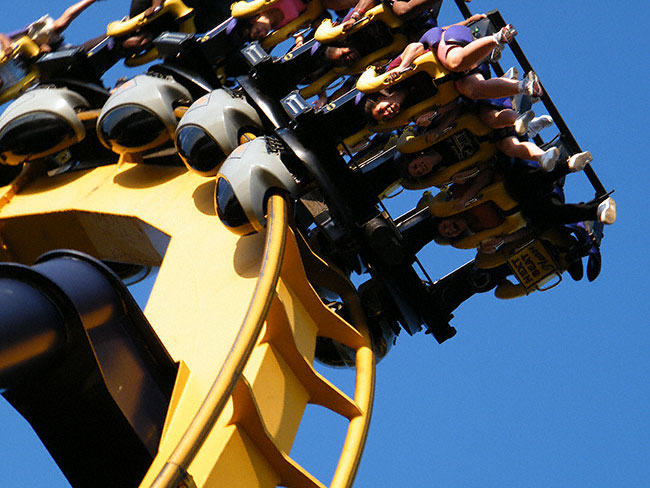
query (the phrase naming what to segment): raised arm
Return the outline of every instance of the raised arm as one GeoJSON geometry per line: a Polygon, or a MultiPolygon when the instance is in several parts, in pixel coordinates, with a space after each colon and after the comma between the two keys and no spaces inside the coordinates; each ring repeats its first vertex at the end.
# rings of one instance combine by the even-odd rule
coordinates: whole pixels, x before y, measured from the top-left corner
{"type": "Polygon", "coordinates": [[[86,9],[98,0],[81,0],[66,9],[61,16],[54,21],[53,25],[53,29],[56,33],[60,34],[69,26],[72,21],[76,18],[86,9]]]}
{"type": "MultiPolygon", "coordinates": [[[[411,65],[416,58],[425,52],[424,44],[417,42],[407,45],[406,47],[399,57],[400,61],[398,65],[388,71],[389,75],[388,76],[389,80],[393,81],[397,79],[403,70],[411,65]]],[[[394,59],[393,63],[397,61],[394,59]]]]}
{"type": "Polygon", "coordinates": [[[465,187],[460,195],[454,197],[455,202],[453,208],[458,211],[462,211],[470,201],[478,195],[480,191],[491,183],[495,174],[492,170],[484,169],[477,174],[465,187]]]}
{"type": "Polygon", "coordinates": [[[11,39],[5,34],[4,33],[0,33],[0,48],[2,52],[5,56],[9,56],[13,50],[12,45],[11,39]]]}
{"type": "Polygon", "coordinates": [[[375,6],[375,0],[359,0],[354,9],[344,20],[342,24],[341,23],[343,32],[347,30],[356,22],[362,18],[366,11],[375,6]]]}

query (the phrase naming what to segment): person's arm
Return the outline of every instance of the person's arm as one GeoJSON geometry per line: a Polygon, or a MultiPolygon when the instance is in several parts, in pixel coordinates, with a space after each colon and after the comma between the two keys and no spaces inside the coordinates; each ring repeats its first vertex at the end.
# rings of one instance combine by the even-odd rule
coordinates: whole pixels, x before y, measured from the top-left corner
{"type": "Polygon", "coordinates": [[[424,44],[416,42],[408,45],[406,47],[400,56],[401,60],[397,67],[390,69],[388,77],[390,81],[396,80],[404,69],[412,65],[414,60],[419,56],[425,52],[424,44]]]}
{"type": "Polygon", "coordinates": [[[345,19],[342,24],[343,33],[350,28],[359,20],[360,20],[367,11],[369,9],[375,6],[375,0],[359,0],[349,17],[345,19]]]}
{"type": "Polygon", "coordinates": [[[480,191],[492,182],[494,174],[491,170],[483,170],[478,173],[476,177],[474,177],[470,184],[464,189],[463,193],[454,198],[455,202],[453,206],[454,210],[461,211],[465,208],[469,201],[476,197],[480,191]]]}
{"type": "Polygon", "coordinates": [[[97,1],[95,0],[82,0],[67,8],[61,16],[54,21],[53,25],[53,29],[57,34],[61,34],[70,24],[73,20],[77,17],[86,9],[91,5],[97,1]]]}
{"type": "Polygon", "coordinates": [[[465,26],[473,22],[475,22],[483,19],[487,17],[487,15],[485,14],[474,14],[468,18],[453,25],[460,25],[465,26]]]}
{"type": "Polygon", "coordinates": [[[506,244],[517,241],[526,237],[530,235],[531,233],[527,228],[523,228],[513,233],[497,238],[489,239],[480,243],[479,248],[479,252],[487,254],[492,254],[499,250],[500,247],[506,244]]]}
{"type": "Polygon", "coordinates": [[[156,13],[162,8],[163,0],[152,0],[151,7],[150,7],[146,10],[145,11],[145,17],[149,17],[154,14],[156,13]]]}
{"type": "Polygon", "coordinates": [[[12,42],[10,38],[6,35],[4,33],[0,33],[0,48],[2,52],[5,56],[9,56],[13,51],[12,42]]]}
{"type": "MultiPolygon", "coordinates": [[[[392,8],[393,13],[399,17],[409,16],[411,17],[427,10],[440,0],[398,0],[393,3],[392,8]]],[[[469,2],[472,0],[465,0],[465,2],[469,2]]]]}
{"type": "Polygon", "coordinates": [[[435,120],[435,127],[426,132],[425,138],[428,143],[432,144],[445,134],[450,128],[452,128],[455,121],[461,113],[456,100],[439,107],[434,111],[428,112],[421,115],[416,119],[416,124],[423,127],[429,127],[435,120]]]}

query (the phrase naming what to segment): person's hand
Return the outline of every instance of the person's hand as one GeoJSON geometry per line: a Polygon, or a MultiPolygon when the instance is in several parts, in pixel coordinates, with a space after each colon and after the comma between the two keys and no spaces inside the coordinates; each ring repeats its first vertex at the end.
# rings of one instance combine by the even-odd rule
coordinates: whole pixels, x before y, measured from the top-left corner
{"type": "Polygon", "coordinates": [[[432,120],[436,113],[437,112],[427,112],[417,117],[416,122],[415,120],[416,125],[423,127],[427,127],[431,124],[432,120]]]}
{"type": "Polygon", "coordinates": [[[395,68],[387,73],[388,74],[387,79],[390,83],[394,83],[401,75],[400,69],[399,68],[395,68]]]}
{"type": "Polygon", "coordinates": [[[313,106],[315,110],[319,110],[327,104],[327,94],[324,92],[319,94],[318,99],[313,102],[312,103],[312,107],[313,106]]]}
{"type": "Polygon", "coordinates": [[[406,1],[395,1],[391,7],[393,12],[397,17],[402,16],[406,14],[410,11],[408,2],[406,1]]]}
{"type": "MultiPolygon", "coordinates": [[[[467,23],[470,23],[478,21],[483,19],[487,17],[487,15],[485,14],[473,14],[472,16],[467,19],[467,23]]],[[[468,1],[470,0],[465,0],[468,1]]]]}
{"type": "Polygon", "coordinates": [[[147,18],[151,17],[157,13],[162,9],[162,5],[163,1],[162,0],[158,1],[154,0],[152,3],[151,7],[150,7],[144,11],[144,17],[147,18]]]}
{"type": "Polygon", "coordinates": [[[461,184],[465,183],[467,180],[477,175],[477,170],[473,169],[470,169],[468,170],[461,171],[453,175],[451,179],[452,183],[461,184]]]}
{"type": "Polygon", "coordinates": [[[362,18],[363,14],[364,13],[360,11],[355,9],[350,16],[350,18],[346,20],[341,24],[342,28],[342,31],[345,32],[351,28],[356,22],[362,18]]]}
{"type": "Polygon", "coordinates": [[[291,50],[292,51],[300,47],[304,44],[304,36],[300,35],[299,35],[294,38],[295,39],[295,43],[291,50]]]}
{"type": "Polygon", "coordinates": [[[342,23],[341,25],[342,27],[342,31],[345,32],[351,28],[354,24],[357,21],[351,18],[342,23]]]}
{"type": "Polygon", "coordinates": [[[460,198],[456,200],[455,200],[452,206],[453,210],[457,212],[460,212],[464,210],[467,204],[467,200],[464,198],[460,198]]]}
{"type": "Polygon", "coordinates": [[[487,254],[492,254],[496,252],[501,246],[505,242],[500,238],[495,238],[484,241],[480,243],[480,252],[487,254]]]}

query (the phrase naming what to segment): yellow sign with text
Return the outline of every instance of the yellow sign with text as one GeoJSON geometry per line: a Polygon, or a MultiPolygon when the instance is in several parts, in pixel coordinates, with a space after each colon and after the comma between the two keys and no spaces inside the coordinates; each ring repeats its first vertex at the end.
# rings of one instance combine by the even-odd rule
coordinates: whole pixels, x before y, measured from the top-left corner
{"type": "Polygon", "coordinates": [[[559,273],[557,266],[542,243],[536,240],[525,247],[508,259],[509,264],[521,284],[525,287],[528,292],[535,288],[544,280],[550,276],[559,273]]]}

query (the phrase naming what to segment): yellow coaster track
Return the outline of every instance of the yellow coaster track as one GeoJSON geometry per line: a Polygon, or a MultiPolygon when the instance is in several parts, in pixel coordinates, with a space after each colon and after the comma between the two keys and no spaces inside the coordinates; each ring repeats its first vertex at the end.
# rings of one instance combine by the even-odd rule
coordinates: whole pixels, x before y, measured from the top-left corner
{"type": "Polygon", "coordinates": [[[179,367],[157,454],[140,486],[167,487],[265,486],[318,487],[326,486],[288,456],[307,403],[324,406],[349,420],[348,432],[331,487],[352,486],[368,431],[374,388],[374,359],[357,295],[348,280],[313,254],[287,224],[287,202],[279,196],[271,196],[265,245],[260,236],[238,238],[224,228],[208,207],[214,183],[182,169],[124,164],[51,177],[19,178],[13,186],[2,188],[0,215],[0,261],[31,264],[37,256],[51,249],[66,248],[82,251],[102,260],[160,265],[160,270],[145,311],[150,324],[179,367]],[[313,369],[316,336],[332,338],[356,351],[357,378],[354,399],[350,398],[313,369]],[[315,283],[339,294],[352,312],[354,328],[324,305],[309,282],[315,283]]]}

